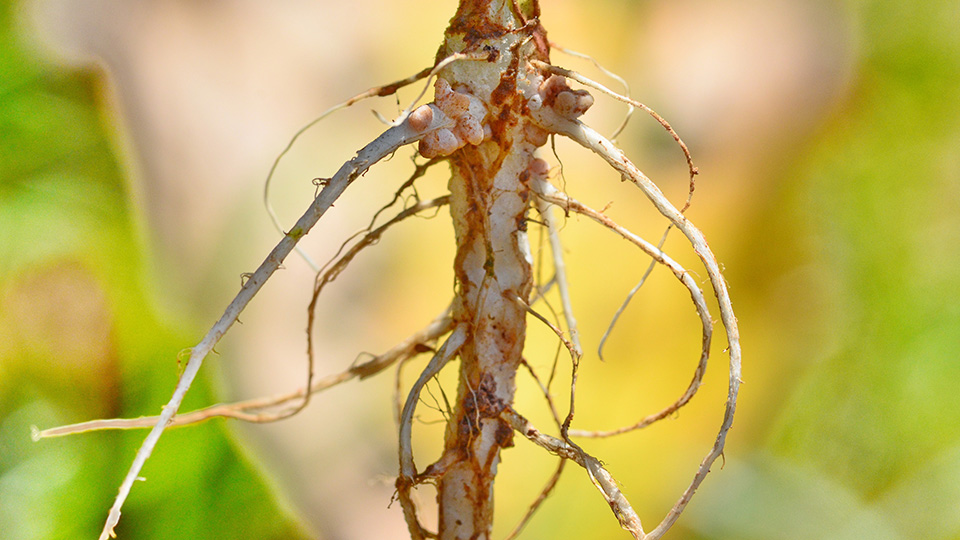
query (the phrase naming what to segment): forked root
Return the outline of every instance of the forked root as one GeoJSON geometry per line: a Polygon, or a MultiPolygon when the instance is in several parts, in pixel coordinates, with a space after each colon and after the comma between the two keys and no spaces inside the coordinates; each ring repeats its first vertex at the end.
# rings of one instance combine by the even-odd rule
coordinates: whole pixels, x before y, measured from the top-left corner
{"type": "Polygon", "coordinates": [[[728,343],[729,363],[728,393],[724,415],[715,443],[698,468],[691,483],[665,518],[646,538],[659,539],[675,522],[709,471],[711,466],[722,453],[727,435],[732,426],[740,382],[741,366],[741,352],[737,322],[727,288],[718,264],[703,235],[681,212],[669,202],[657,186],[648,178],[614,145],[601,135],[578,120],[561,116],[545,107],[531,112],[535,120],[543,129],[566,136],[598,155],[625,178],[637,185],[658,210],[664,216],[685,235],[706,269],[720,308],[721,319],[725,328],[728,343]]]}
{"type": "Polygon", "coordinates": [[[412,426],[416,405],[420,398],[420,393],[428,381],[440,372],[443,367],[455,356],[467,338],[467,327],[461,324],[455,327],[452,333],[438,350],[411,389],[404,405],[401,416],[399,440],[400,474],[396,482],[397,493],[412,539],[421,540],[428,535],[418,521],[416,506],[411,496],[411,489],[415,486],[419,479],[413,456],[412,441],[412,426]]]}
{"type": "Polygon", "coordinates": [[[501,418],[508,422],[513,429],[537,445],[562,458],[572,460],[585,469],[593,484],[601,493],[620,523],[621,527],[628,531],[638,540],[649,538],[643,531],[641,520],[619,488],[616,481],[597,459],[588,454],[575,444],[542,433],[527,420],[510,407],[501,413],[501,418]]]}
{"type": "Polygon", "coordinates": [[[645,427],[668,416],[689,402],[700,386],[708,363],[712,332],[712,320],[702,292],[688,272],[659,248],[619,225],[605,215],[587,206],[559,191],[547,181],[539,181],[534,186],[534,190],[538,197],[545,202],[559,206],[569,211],[589,218],[634,244],[650,256],[656,263],[666,266],[688,290],[701,322],[702,330],[702,340],[701,355],[690,384],[684,393],[672,404],[654,414],[650,415],[633,425],[610,431],[597,431],[569,430],[569,436],[592,437],[605,437],[620,434],[645,427]]]}
{"type": "Polygon", "coordinates": [[[692,156],[687,146],[674,129],[661,115],[646,105],[627,96],[622,95],[597,82],[590,79],[574,71],[533,59],[531,64],[548,73],[568,78],[589,87],[593,88],[630,106],[641,109],[657,121],[674,139],[683,153],[688,166],[689,178],[689,189],[687,199],[681,213],[689,207],[695,188],[695,178],[699,171],[693,162],[692,156]]]}
{"type": "MultiPolygon", "coordinates": [[[[377,243],[385,232],[391,227],[426,210],[438,208],[449,203],[449,196],[443,196],[434,199],[418,202],[402,211],[385,223],[372,230],[368,227],[367,232],[352,246],[340,255],[346,243],[341,247],[341,251],[326,265],[324,270],[316,274],[312,297],[308,307],[307,342],[308,370],[306,387],[310,387],[314,376],[315,357],[314,336],[314,328],[316,320],[316,310],[320,294],[326,285],[335,280],[339,275],[362,250],[377,243]]],[[[306,393],[298,404],[287,411],[279,419],[297,414],[306,407],[309,403],[311,393],[306,393]]]]}

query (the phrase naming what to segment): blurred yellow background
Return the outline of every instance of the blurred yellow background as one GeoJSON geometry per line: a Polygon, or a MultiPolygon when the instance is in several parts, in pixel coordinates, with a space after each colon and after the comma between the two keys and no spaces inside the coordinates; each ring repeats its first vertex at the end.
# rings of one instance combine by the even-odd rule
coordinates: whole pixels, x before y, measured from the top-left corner
{"type": "MultiPolygon", "coordinates": [[[[668,539],[960,539],[960,226],[960,4],[949,1],[556,1],[542,3],[543,23],[556,44],[590,54],[630,82],[632,95],[664,115],[686,141],[700,170],[690,218],[703,230],[727,273],[744,347],[744,386],[727,450],[668,539]]],[[[181,0],[31,0],[0,3],[0,540],[95,538],[144,432],[90,434],[33,443],[29,430],[96,418],[156,414],[176,384],[178,352],[195,344],[278,238],[261,204],[263,177],[292,134],[324,109],[367,88],[406,77],[431,63],[456,2],[181,0]]],[[[397,466],[391,374],[321,394],[301,416],[277,424],[249,426],[217,421],[166,433],[126,505],[118,532],[123,539],[406,538],[399,506],[388,507],[397,466]]],[[[647,267],[647,259],[589,221],[570,216],[563,226],[574,306],[585,347],[577,400],[577,429],[608,429],[632,423],[680,395],[692,374],[700,343],[695,313],[671,274],[658,268],[627,309],[599,360],[595,350],[616,309],[647,267]]],[[[319,312],[320,374],[343,370],[362,352],[381,352],[441,313],[453,295],[451,227],[444,211],[393,230],[326,291],[319,312]]],[[[303,260],[291,258],[210,358],[184,408],[293,390],[304,380],[305,316],[313,276],[303,260]]],[[[608,440],[583,440],[584,449],[603,460],[650,529],[674,503],[717,435],[726,387],[725,342],[717,337],[704,389],[680,414],[639,432],[608,440]]],[[[370,110],[391,119],[418,94],[417,86],[333,116],[303,136],[278,169],[272,200],[286,225],[309,205],[315,177],[327,176],[384,128],[370,110]]],[[[557,140],[557,156],[544,152],[571,194],[656,242],[665,225],[638,191],[576,145],[557,140]]],[[[582,471],[570,465],[554,494],[526,527],[527,538],[625,538],[608,508],[582,471]]],[[[312,258],[323,262],[385,202],[413,170],[407,151],[378,166],[349,190],[304,243],[312,258]]],[[[556,466],[555,459],[520,439],[504,456],[497,482],[497,538],[510,532],[556,466]]],[[[683,156],[660,126],[638,114],[617,141],[679,206],[688,190],[683,156]]],[[[417,462],[422,468],[440,453],[440,414],[423,405],[417,430],[417,462]]],[[[545,406],[528,378],[522,377],[516,407],[547,432],[552,428],[545,406]]],[[[555,357],[555,338],[534,323],[527,358],[544,375],[555,357]]],[[[623,106],[600,96],[584,120],[609,135],[623,118],[623,106]]],[[[619,88],[589,62],[554,51],[552,61],[619,88]]],[[[424,197],[445,191],[442,165],[417,183],[424,197]]],[[[690,269],[697,261],[678,234],[664,248],[690,269]]],[[[570,367],[559,357],[558,404],[566,408],[563,379],[570,367]]],[[[455,375],[446,374],[445,391],[454,393],[455,375]]],[[[407,384],[424,358],[404,372],[407,384]]]]}

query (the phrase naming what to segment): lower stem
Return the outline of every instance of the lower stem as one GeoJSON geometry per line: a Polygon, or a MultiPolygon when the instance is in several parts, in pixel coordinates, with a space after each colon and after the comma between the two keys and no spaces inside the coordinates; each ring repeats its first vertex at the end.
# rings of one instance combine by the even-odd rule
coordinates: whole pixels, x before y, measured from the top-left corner
{"type": "Polygon", "coordinates": [[[513,445],[513,429],[499,417],[513,401],[516,371],[521,362],[526,330],[525,310],[516,300],[527,301],[532,287],[532,274],[526,230],[529,195],[524,173],[532,158],[533,147],[524,142],[504,145],[489,141],[477,147],[468,147],[451,157],[454,170],[450,184],[451,208],[458,245],[455,270],[459,290],[453,318],[469,329],[466,341],[460,350],[460,380],[455,410],[447,428],[443,463],[447,464],[439,482],[439,539],[444,540],[489,539],[493,518],[493,485],[501,449],[513,445]]]}

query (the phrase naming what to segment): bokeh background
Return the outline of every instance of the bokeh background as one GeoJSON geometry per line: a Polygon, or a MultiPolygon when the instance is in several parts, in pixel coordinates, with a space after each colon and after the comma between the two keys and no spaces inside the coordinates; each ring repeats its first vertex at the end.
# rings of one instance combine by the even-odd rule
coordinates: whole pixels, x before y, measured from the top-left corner
{"type": "MultiPolygon", "coordinates": [[[[690,216],[704,231],[727,271],[744,345],[744,387],[729,447],[669,538],[683,539],[960,539],[960,156],[960,4],[953,1],[558,1],[543,4],[543,21],[556,43],[591,54],[630,82],[632,93],[669,119],[689,144],[701,172],[690,216]]],[[[177,354],[197,341],[277,239],[260,201],[265,173],[292,133],[322,110],[366,88],[404,77],[431,63],[455,1],[9,0],[0,3],[0,539],[94,538],[144,432],[98,433],[32,442],[31,427],[157,413],[177,382],[177,354]]],[[[273,425],[247,426],[215,421],[166,433],[127,504],[118,531],[123,539],[405,538],[399,507],[389,504],[396,467],[391,374],[319,395],[301,416],[273,425]]],[[[564,226],[574,305],[587,351],[579,383],[577,428],[610,428],[630,423],[679,395],[692,373],[699,343],[694,313],[670,274],[657,270],[626,311],[599,361],[595,348],[613,313],[647,266],[640,254],[585,220],[569,217],[564,226]]],[[[392,231],[335,283],[320,308],[321,374],[342,370],[363,352],[381,352],[443,311],[452,294],[452,234],[444,213],[392,231]]],[[[286,391],[303,384],[305,314],[312,276],[305,262],[292,258],[209,359],[184,408],[286,391]]],[[[640,433],[582,443],[612,471],[649,528],[668,511],[713,441],[722,413],[726,376],[723,338],[717,340],[705,387],[684,412],[640,433]]],[[[327,176],[383,128],[370,109],[395,117],[398,101],[387,97],[334,116],[303,137],[279,168],[272,200],[286,224],[310,203],[314,177],[327,176]]],[[[556,142],[567,191],[655,241],[664,228],[642,196],[582,149],[556,142]]],[[[569,466],[554,495],[527,526],[527,538],[625,538],[584,473],[569,466]]],[[[305,243],[312,258],[324,260],[383,203],[412,171],[409,153],[398,154],[355,184],[305,243]]],[[[503,458],[497,489],[497,538],[511,531],[556,465],[554,459],[520,440],[503,458]]],[[[629,155],[678,203],[687,193],[683,157],[660,127],[639,115],[618,139],[629,155]]],[[[439,453],[440,413],[424,405],[416,431],[421,468],[439,453]]],[[[529,361],[544,374],[557,348],[543,328],[530,328],[529,361]]],[[[622,120],[623,107],[600,98],[585,120],[609,134],[622,120]]],[[[526,379],[516,406],[547,431],[550,415],[526,379]]],[[[555,52],[552,60],[616,86],[588,62],[555,52]]],[[[421,181],[421,194],[442,193],[446,182],[440,166],[421,181]]],[[[696,261],[677,234],[665,248],[692,268],[696,261]]],[[[414,98],[418,88],[400,93],[401,107],[414,98]]]]}

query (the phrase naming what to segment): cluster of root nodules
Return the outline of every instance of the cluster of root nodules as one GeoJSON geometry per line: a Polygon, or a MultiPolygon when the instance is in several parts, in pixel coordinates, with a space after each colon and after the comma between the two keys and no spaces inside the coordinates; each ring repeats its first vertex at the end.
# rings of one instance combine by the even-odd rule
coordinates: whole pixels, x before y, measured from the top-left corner
{"type": "MultiPolygon", "coordinates": [[[[434,106],[456,125],[445,127],[429,132],[420,140],[418,150],[423,157],[428,158],[447,156],[468,144],[476,146],[491,137],[491,128],[483,121],[487,111],[482,101],[469,93],[457,91],[445,79],[436,79],[434,106]]],[[[573,90],[562,76],[551,75],[541,85],[538,92],[528,103],[529,108],[551,107],[558,115],[571,119],[577,118],[584,114],[594,102],[593,96],[585,90],[573,90]]],[[[429,105],[422,105],[412,112],[407,121],[414,130],[422,133],[433,125],[435,118],[434,108],[429,105]]],[[[528,122],[525,129],[526,139],[538,147],[545,145],[551,132],[528,122]]]]}
{"type": "Polygon", "coordinates": [[[582,116],[594,103],[594,97],[586,90],[574,90],[570,88],[564,77],[557,75],[550,75],[539,88],[539,95],[543,105],[551,108],[558,114],[564,117],[572,119],[582,116]]]}
{"type": "MultiPolygon", "coordinates": [[[[527,103],[528,108],[534,112],[544,107],[550,108],[560,116],[573,120],[583,115],[594,103],[594,97],[585,90],[574,90],[569,87],[564,77],[556,75],[550,75],[540,86],[537,93],[527,103]]],[[[525,127],[525,138],[539,148],[547,143],[551,131],[532,123],[527,123],[525,127]]]]}
{"type": "MultiPolygon", "coordinates": [[[[490,127],[482,123],[487,111],[481,100],[469,94],[452,89],[445,79],[437,79],[435,86],[435,105],[444,114],[456,123],[453,127],[441,128],[429,133],[420,140],[419,151],[423,157],[430,158],[449,155],[468,144],[478,145],[491,136],[490,127]]],[[[428,105],[423,105],[412,112],[408,120],[411,126],[418,132],[422,132],[433,123],[434,117],[433,109],[428,105]]]]}

